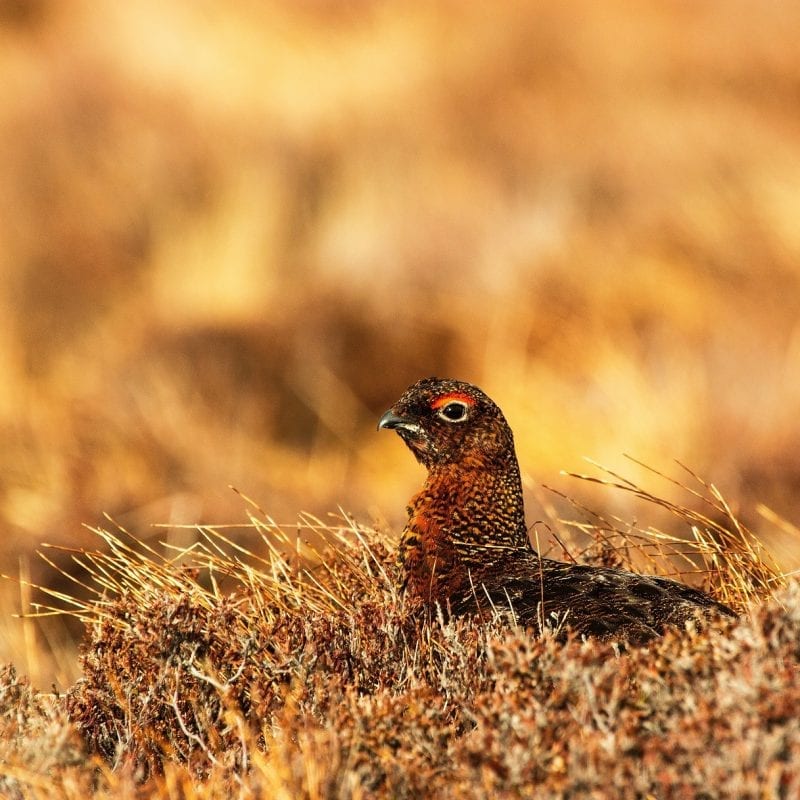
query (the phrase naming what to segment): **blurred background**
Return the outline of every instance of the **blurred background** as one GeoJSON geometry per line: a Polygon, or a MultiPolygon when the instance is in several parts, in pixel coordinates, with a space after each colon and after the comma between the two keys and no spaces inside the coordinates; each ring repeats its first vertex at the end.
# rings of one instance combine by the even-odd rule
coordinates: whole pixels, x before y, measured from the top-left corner
{"type": "MultiPolygon", "coordinates": [[[[800,4],[779,2],[590,2],[555,0],[494,4],[420,0],[298,0],[287,2],[56,0],[0,0],[0,571],[54,584],[60,579],[33,554],[43,541],[75,548],[99,544],[83,525],[104,524],[103,512],[141,536],[165,539],[152,523],[243,522],[247,508],[232,484],[280,521],[344,510],[399,531],[422,472],[396,437],[374,431],[378,416],[417,378],[435,374],[473,380],[498,401],[513,427],[529,493],[544,482],[622,517],[640,514],[623,496],[559,475],[560,470],[586,470],[585,455],[640,480],[625,452],[669,473],[676,458],[719,486],[744,520],[764,536],[787,570],[800,565],[800,555],[756,509],[760,502],[796,524],[800,467],[800,4]]],[[[26,596],[12,581],[1,581],[0,655],[37,681],[66,685],[76,677],[73,634],[55,620],[34,628],[10,617],[26,596]]],[[[529,521],[540,516],[532,496],[529,521]]]]}

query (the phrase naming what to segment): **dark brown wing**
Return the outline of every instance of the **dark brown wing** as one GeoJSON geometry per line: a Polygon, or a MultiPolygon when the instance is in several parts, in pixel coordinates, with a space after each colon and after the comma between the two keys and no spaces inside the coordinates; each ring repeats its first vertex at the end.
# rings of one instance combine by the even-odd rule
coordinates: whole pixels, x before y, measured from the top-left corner
{"type": "Polygon", "coordinates": [[[571,629],[588,636],[625,639],[633,643],[641,643],[660,635],[667,626],[682,626],[689,620],[702,620],[717,615],[736,616],[731,609],[698,590],[669,579],[615,570],[541,559],[533,552],[511,558],[495,579],[491,573],[475,576],[470,591],[452,600],[451,607],[455,614],[482,609],[510,609],[521,624],[562,630],[571,629]]]}

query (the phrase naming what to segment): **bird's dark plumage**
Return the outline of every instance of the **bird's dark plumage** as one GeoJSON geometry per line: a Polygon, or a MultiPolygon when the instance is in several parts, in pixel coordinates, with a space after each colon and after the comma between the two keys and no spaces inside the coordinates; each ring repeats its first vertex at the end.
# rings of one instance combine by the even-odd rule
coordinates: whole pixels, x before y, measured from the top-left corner
{"type": "Polygon", "coordinates": [[[566,563],[542,557],[532,548],[526,527],[521,482],[512,433],[499,407],[477,387],[459,381],[427,378],[411,385],[379,422],[379,428],[394,429],[429,472],[422,489],[409,503],[409,518],[399,546],[404,591],[418,597],[427,607],[458,615],[496,608],[510,610],[523,625],[565,626],[586,635],[643,642],[662,633],[665,627],[716,614],[733,615],[731,610],[700,591],[666,578],[641,575],[619,570],[566,563]]]}

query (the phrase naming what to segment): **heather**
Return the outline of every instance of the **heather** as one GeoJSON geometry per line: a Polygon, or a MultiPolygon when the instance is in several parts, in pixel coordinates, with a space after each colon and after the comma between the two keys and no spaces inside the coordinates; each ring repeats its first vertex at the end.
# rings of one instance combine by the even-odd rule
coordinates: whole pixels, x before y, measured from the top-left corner
{"type": "MultiPolygon", "coordinates": [[[[800,689],[796,678],[800,654],[800,593],[796,582],[775,571],[759,542],[731,516],[710,519],[683,506],[672,507],[698,535],[669,544],[655,532],[593,529],[596,537],[580,552],[568,549],[584,539],[589,522],[550,520],[565,555],[589,563],[617,562],[630,567],[644,551],[655,566],[697,582],[742,611],[739,620],[720,619],[701,630],[689,623],[642,648],[518,627],[507,613],[490,618],[430,619],[396,592],[397,570],[391,535],[346,517],[325,522],[307,516],[288,531],[253,508],[246,526],[197,528],[198,543],[187,549],[151,548],[121,528],[97,529],[98,548],[73,552],[71,578],[85,598],[39,586],[37,614],[59,611],[79,618],[87,629],[80,656],[82,678],[57,698],[35,691],[9,668],[3,674],[4,789],[11,797],[129,797],[421,797],[515,797],[525,794],[558,797],[791,797],[800,789],[800,689]],[[259,536],[260,549],[237,546],[236,533],[243,527],[259,536]]],[[[720,496],[706,495],[707,508],[725,513],[720,496]]]]}

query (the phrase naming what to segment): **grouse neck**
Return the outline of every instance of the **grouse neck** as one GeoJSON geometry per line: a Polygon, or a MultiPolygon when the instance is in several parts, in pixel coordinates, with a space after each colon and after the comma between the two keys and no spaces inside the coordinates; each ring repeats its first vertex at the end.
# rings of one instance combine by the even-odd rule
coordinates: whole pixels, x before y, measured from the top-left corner
{"type": "Polygon", "coordinates": [[[530,549],[524,510],[524,502],[517,458],[513,457],[494,460],[489,463],[465,460],[436,466],[430,470],[422,490],[412,502],[412,513],[425,515],[442,538],[458,545],[462,553],[468,553],[471,547],[482,550],[489,548],[516,549],[530,549]]]}

